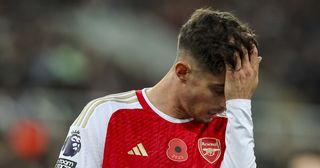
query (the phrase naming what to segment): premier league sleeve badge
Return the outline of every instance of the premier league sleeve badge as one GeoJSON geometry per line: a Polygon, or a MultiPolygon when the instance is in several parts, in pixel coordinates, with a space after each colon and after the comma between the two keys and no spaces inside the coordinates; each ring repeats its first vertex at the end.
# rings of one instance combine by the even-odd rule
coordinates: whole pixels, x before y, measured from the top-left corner
{"type": "Polygon", "coordinates": [[[64,144],[62,148],[63,154],[64,156],[68,156],[72,157],[74,156],[80,151],[81,147],[81,142],[80,131],[76,130],[74,131],[72,131],[71,135],[67,137],[64,144]]]}

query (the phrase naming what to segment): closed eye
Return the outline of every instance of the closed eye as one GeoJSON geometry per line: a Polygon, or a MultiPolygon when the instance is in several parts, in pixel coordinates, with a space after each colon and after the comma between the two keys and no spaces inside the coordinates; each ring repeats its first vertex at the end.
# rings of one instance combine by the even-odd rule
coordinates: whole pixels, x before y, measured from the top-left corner
{"type": "Polygon", "coordinates": [[[224,93],[224,88],[220,87],[217,87],[214,89],[217,94],[219,95],[223,95],[224,93]]]}
{"type": "Polygon", "coordinates": [[[224,85],[218,84],[220,85],[214,85],[210,86],[210,88],[211,92],[212,92],[218,95],[224,95],[224,85]]]}

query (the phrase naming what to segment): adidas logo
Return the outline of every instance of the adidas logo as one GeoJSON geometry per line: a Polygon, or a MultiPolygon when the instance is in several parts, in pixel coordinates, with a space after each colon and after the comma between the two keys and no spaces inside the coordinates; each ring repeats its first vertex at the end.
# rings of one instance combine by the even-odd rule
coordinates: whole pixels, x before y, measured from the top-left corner
{"type": "Polygon", "coordinates": [[[148,156],[148,155],[143,145],[141,144],[143,143],[139,143],[138,145],[132,148],[132,150],[128,151],[128,154],[131,155],[135,155],[142,156],[140,155],[144,156],[148,156]]]}

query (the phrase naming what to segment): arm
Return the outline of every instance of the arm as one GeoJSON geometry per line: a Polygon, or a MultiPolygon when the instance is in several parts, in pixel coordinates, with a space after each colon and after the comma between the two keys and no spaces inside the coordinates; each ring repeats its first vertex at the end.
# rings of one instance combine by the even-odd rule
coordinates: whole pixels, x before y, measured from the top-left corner
{"type": "Polygon", "coordinates": [[[226,73],[225,90],[226,104],[228,121],[226,131],[226,149],[223,162],[222,163],[221,168],[256,168],[256,165],[254,151],[253,124],[251,114],[251,98],[254,93],[258,83],[258,75],[259,65],[262,58],[258,56],[258,52],[255,46],[251,55],[250,56],[251,60],[246,49],[244,49],[244,56],[242,60],[241,60],[239,55],[236,54],[237,63],[236,70],[233,70],[230,65],[226,65],[226,73]]]}
{"type": "Polygon", "coordinates": [[[227,111],[228,123],[226,131],[226,150],[224,156],[224,160],[223,160],[221,168],[256,168],[255,157],[254,152],[253,125],[251,115],[251,101],[246,99],[235,99],[226,101],[227,111]]]}
{"type": "Polygon", "coordinates": [[[108,119],[108,114],[109,108],[108,106],[98,105],[100,101],[94,100],[86,106],[78,117],[70,127],[67,137],[59,155],[59,157],[55,167],[82,168],[88,168],[86,167],[95,168],[99,168],[102,164],[104,145],[106,133],[107,125],[106,119],[108,119]]]}

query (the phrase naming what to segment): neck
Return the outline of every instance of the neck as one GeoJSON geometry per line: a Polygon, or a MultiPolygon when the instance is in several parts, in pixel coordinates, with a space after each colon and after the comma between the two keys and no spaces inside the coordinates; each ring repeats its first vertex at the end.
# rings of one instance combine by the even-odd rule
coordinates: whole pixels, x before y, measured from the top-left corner
{"type": "Polygon", "coordinates": [[[146,94],[152,104],[158,109],[164,113],[172,117],[179,119],[185,119],[190,118],[182,107],[180,101],[178,94],[179,96],[179,91],[176,86],[177,86],[177,83],[175,83],[176,79],[174,79],[175,77],[172,71],[169,71],[167,75],[158,83],[150,89],[148,90],[146,94]]]}

